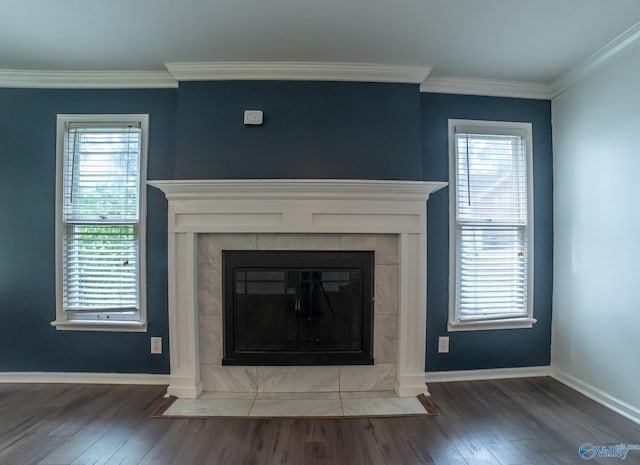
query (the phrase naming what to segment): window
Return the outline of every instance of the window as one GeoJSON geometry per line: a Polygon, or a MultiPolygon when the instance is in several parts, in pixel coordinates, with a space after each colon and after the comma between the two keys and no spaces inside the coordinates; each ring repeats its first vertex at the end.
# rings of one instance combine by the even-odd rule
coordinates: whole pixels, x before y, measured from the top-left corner
{"type": "Polygon", "coordinates": [[[532,208],[532,124],[477,121],[449,120],[450,146],[450,201],[451,215],[450,238],[451,249],[450,264],[450,303],[449,330],[463,330],[531,327],[534,322],[532,310],[533,245],[532,208]]]}
{"type": "Polygon", "coordinates": [[[146,331],[145,293],[145,203],[146,155],[148,119],[147,115],[58,115],[57,126],[56,241],[56,273],[57,299],[56,320],[52,324],[59,329],[111,330],[146,331]]]}

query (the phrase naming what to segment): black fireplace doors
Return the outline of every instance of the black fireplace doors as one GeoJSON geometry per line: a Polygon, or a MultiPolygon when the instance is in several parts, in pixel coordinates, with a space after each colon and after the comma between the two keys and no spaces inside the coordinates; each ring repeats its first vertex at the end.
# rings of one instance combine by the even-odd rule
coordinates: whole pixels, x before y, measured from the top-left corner
{"type": "Polygon", "coordinates": [[[358,251],[223,251],[223,291],[224,365],[334,365],[373,364],[373,326],[374,252],[358,251]]]}

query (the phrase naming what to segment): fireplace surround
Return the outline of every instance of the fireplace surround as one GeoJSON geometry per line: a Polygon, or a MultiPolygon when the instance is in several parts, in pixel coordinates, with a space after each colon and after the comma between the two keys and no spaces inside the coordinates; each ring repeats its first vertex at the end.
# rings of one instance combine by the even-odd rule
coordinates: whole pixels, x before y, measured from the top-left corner
{"type": "MultiPolygon", "coordinates": [[[[397,248],[398,291],[397,300],[397,350],[396,363],[364,370],[370,367],[308,367],[335,370],[338,382],[321,390],[342,390],[349,386],[344,380],[368,375],[375,377],[378,370],[392,365],[395,390],[399,396],[409,396],[427,392],[425,380],[426,290],[426,203],[430,193],[445,186],[441,182],[352,180],[171,180],[148,182],[164,192],[168,200],[168,232],[169,316],[171,372],[168,393],[179,397],[196,398],[203,389],[203,376],[213,376],[216,386],[226,386],[235,390],[269,390],[269,383],[250,382],[236,388],[237,367],[216,367],[209,375],[201,373],[201,360],[199,294],[199,238],[219,234],[242,237],[249,235],[276,238],[290,235],[319,238],[381,235],[393,237],[397,248]]],[[[293,370],[277,376],[298,376],[302,372],[296,367],[284,367],[293,370]]],[[[252,367],[242,375],[260,377],[260,371],[252,367]]],[[[315,249],[324,250],[321,239],[315,249]]],[[[318,372],[325,379],[325,372],[318,372]]],[[[211,281],[212,287],[219,281],[211,281]]]]}

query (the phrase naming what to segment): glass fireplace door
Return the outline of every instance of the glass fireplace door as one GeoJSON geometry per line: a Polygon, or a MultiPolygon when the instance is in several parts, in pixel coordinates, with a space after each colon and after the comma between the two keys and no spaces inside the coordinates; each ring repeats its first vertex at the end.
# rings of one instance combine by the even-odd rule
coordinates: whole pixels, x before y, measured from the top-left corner
{"type": "Polygon", "coordinates": [[[373,258],[371,252],[267,252],[225,251],[223,255],[224,292],[224,342],[225,352],[223,364],[252,365],[298,365],[355,364],[372,363],[372,334],[373,258]]]}
{"type": "Polygon", "coordinates": [[[296,326],[297,322],[295,315],[296,299],[297,272],[289,270],[264,270],[240,269],[234,272],[235,288],[235,346],[238,351],[252,351],[295,350],[298,346],[296,326]]]}

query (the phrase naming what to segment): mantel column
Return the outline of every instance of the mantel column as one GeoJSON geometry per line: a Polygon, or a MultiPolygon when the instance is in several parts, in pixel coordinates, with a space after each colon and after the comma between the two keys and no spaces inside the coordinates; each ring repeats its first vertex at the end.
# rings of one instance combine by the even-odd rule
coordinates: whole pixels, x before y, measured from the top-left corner
{"type": "Polygon", "coordinates": [[[403,233],[399,235],[399,303],[398,340],[404,342],[398,346],[397,383],[396,390],[400,397],[414,396],[423,393],[428,394],[425,372],[426,324],[426,233],[412,234],[403,233]]]}
{"type": "Polygon", "coordinates": [[[180,398],[197,398],[202,391],[200,378],[197,285],[197,242],[195,233],[176,233],[170,231],[168,240],[169,284],[169,326],[171,371],[170,382],[167,392],[180,398]]]}

